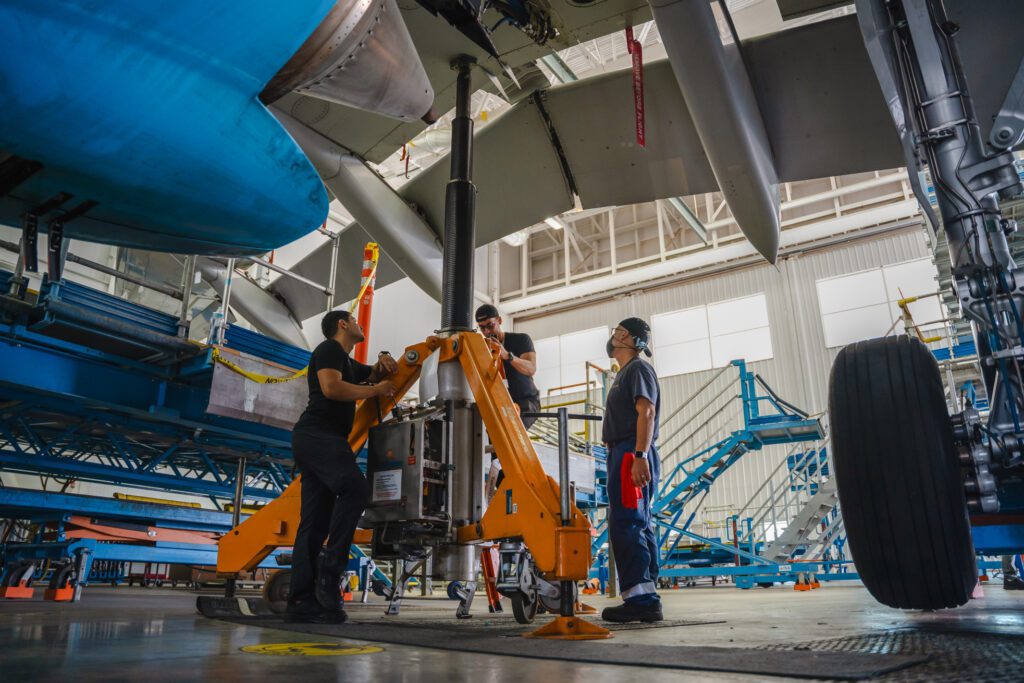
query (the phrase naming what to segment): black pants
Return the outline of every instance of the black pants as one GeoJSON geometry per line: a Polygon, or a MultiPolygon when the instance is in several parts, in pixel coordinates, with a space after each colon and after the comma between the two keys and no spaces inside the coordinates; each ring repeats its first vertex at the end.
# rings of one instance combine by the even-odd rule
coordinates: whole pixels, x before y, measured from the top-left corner
{"type": "Polygon", "coordinates": [[[304,603],[315,599],[315,585],[318,555],[323,548],[326,565],[343,569],[347,566],[349,551],[357,524],[369,500],[369,487],[346,440],[337,434],[315,431],[297,430],[292,433],[293,456],[302,476],[300,518],[293,549],[290,603],[304,603]]]}
{"type": "MultiPolygon", "coordinates": [[[[540,401],[539,397],[533,396],[513,401],[520,407],[521,413],[539,412],[541,407],[540,401]]],[[[539,419],[535,417],[522,417],[522,421],[527,430],[539,419]]]]}

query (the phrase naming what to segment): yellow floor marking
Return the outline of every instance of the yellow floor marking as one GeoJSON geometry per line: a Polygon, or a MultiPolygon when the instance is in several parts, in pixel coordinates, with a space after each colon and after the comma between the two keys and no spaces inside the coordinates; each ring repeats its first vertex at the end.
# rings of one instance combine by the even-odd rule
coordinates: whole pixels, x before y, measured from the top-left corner
{"type": "Polygon", "coordinates": [[[278,656],[341,656],[370,654],[384,651],[381,647],[340,642],[322,641],[324,642],[276,643],[263,644],[246,646],[241,648],[242,652],[278,656]]]}

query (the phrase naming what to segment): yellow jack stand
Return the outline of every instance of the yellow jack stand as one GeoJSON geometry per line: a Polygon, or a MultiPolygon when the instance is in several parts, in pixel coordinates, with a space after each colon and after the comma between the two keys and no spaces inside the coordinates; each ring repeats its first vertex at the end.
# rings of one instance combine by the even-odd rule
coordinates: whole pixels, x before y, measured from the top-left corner
{"type": "Polygon", "coordinates": [[[614,636],[605,628],[576,617],[558,616],[550,623],[530,633],[522,635],[527,638],[539,638],[565,640],[585,640],[608,639],[614,636]]]}

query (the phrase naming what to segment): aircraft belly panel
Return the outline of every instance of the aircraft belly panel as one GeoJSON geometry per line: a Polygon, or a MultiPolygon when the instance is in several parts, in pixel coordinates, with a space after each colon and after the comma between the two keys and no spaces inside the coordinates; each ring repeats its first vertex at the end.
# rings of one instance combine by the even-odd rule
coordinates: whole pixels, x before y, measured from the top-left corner
{"type": "Polygon", "coordinates": [[[132,0],[69,2],[51,3],[18,2],[0,5],[0,149],[43,163],[44,170],[14,190],[1,218],[9,222],[24,210],[63,190],[75,194],[68,207],[90,198],[100,203],[87,216],[66,226],[68,236],[132,246],[207,253],[264,251],[291,241],[315,228],[326,217],[328,198],[318,175],[303,153],[256,98],[263,86],[315,28],[334,2],[330,0],[304,0],[285,3],[186,0],[158,6],[132,0]]]}

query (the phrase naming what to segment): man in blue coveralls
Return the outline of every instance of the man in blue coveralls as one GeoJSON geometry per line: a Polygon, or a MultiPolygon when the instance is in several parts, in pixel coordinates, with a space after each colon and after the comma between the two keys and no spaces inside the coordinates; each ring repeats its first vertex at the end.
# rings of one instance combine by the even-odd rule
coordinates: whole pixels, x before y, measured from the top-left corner
{"type": "Polygon", "coordinates": [[[659,480],[660,466],[656,445],[660,412],[660,390],[655,370],[640,354],[650,355],[650,327],[643,319],[633,317],[623,320],[615,329],[606,346],[608,356],[617,362],[620,368],[607,396],[601,437],[608,449],[609,534],[624,604],[603,609],[602,619],[614,622],[654,622],[663,620],[661,601],[656,589],[659,566],[658,546],[652,523],[652,501],[659,480]]]}

